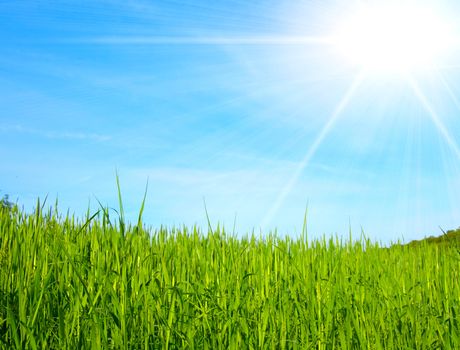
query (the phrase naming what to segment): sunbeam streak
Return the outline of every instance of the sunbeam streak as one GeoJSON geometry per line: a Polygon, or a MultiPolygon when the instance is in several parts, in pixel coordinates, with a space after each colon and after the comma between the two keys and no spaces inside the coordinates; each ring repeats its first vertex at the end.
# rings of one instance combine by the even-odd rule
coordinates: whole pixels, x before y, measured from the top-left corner
{"type": "Polygon", "coordinates": [[[409,84],[413,90],[415,94],[422,104],[422,105],[428,113],[436,127],[443,137],[446,142],[451,148],[454,152],[459,161],[460,159],[460,151],[459,147],[455,141],[451,136],[446,128],[424,94],[415,80],[411,76],[407,76],[407,80],[409,84]]]}
{"type": "Polygon", "coordinates": [[[100,36],[102,37],[83,38],[69,40],[75,43],[103,45],[307,45],[332,45],[333,39],[327,36],[184,36],[166,36],[100,36]]]}
{"type": "Polygon", "coordinates": [[[291,193],[292,189],[297,182],[300,176],[307,166],[321,144],[344,110],[349,103],[358,87],[359,87],[365,76],[366,71],[362,70],[354,80],[352,84],[336,108],[326,124],[323,128],[310,147],[308,151],[298,166],[296,170],[282,190],[262,221],[260,225],[262,229],[266,228],[277,213],[279,209],[283,204],[287,196],[291,193]]]}
{"type": "Polygon", "coordinates": [[[453,103],[454,103],[456,107],[460,112],[460,101],[457,97],[448,83],[443,75],[440,75],[440,77],[441,81],[453,103]]]}

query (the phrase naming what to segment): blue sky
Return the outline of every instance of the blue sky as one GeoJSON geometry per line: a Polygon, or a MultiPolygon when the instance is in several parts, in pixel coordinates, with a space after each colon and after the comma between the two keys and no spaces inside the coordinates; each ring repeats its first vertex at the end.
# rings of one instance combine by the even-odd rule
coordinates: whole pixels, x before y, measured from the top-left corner
{"type": "MultiPolygon", "coordinates": [[[[348,236],[349,227],[357,237],[362,229],[372,239],[386,242],[404,237],[407,241],[460,226],[460,157],[457,144],[460,140],[460,50],[454,46],[436,67],[414,76],[412,82],[395,75],[362,74],[362,68],[345,61],[331,45],[312,38],[324,38],[350,9],[344,1],[67,1],[53,2],[2,1],[0,11],[0,191],[30,210],[38,197],[59,198],[60,207],[81,215],[89,205],[96,211],[98,201],[116,208],[116,168],[120,177],[125,208],[129,218],[136,218],[147,179],[149,186],[144,220],[150,225],[206,225],[204,198],[213,224],[219,222],[241,234],[277,228],[279,233],[297,236],[302,228],[304,211],[308,202],[308,229],[310,237],[335,234],[348,236]]],[[[446,1],[437,3],[437,7],[454,18],[460,11],[460,4],[446,1]]]]}

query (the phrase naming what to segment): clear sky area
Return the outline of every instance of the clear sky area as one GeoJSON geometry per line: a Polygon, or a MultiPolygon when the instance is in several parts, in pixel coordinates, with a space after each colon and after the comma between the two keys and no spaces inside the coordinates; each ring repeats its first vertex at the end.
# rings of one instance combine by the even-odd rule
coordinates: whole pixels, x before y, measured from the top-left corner
{"type": "Polygon", "coordinates": [[[460,226],[460,1],[447,1],[202,1],[198,0],[182,1],[14,1],[0,1],[0,196],[7,194],[27,210],[32,210],[38,197],[47,197],[51,205],[58,197],[60,209],[82,216],[89,206],[94,213],[100,203],[117,208],[116,170],[119,175],[127,218],[135,220],[148,182],[144,221],[152,227],[194,225],[207,229],[204,201],[213,226],[219,223],[240,235],[277,229],[279,234],[296,237],[301,233],[306,206],[309,237],[336,235],[359,237],[362,231],[371,239],[384,242],[417,239],[460,226]]]}

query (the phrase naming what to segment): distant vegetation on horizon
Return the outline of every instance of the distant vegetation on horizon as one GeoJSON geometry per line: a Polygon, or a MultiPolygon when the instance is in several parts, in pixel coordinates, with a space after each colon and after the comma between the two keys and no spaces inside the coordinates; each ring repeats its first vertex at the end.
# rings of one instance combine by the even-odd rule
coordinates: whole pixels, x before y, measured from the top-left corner
{"type": "Polygon", "coordinates": [[[407,245],[414,246],[419,245],[424,243],[442,245],[452,245],[460,247],[460,228],[459,228],[452,230],[448,230],[447,232],[443,232],[443,234],[439,236],[432,236],[425,238],[421,240],[416,240],[412,241],[407,245]]]}

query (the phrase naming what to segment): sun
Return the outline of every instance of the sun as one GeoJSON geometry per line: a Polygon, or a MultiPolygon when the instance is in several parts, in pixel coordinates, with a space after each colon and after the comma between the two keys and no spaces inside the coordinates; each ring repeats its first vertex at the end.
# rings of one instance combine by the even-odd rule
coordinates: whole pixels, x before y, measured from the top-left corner
{"type": "Polygon", "coordinates": [[[414,5],[404,5],[395,3],[391,5],[387,4],[362,6],[338,25],[335,43],[342,56],[352,64],[361,66],[370,72],[387,74],[392,73],[405,73],[429,69],[438,64],[451,44],[451,31],[446,17],[441,16],[431,8],[426,8],[414,5]]]}

